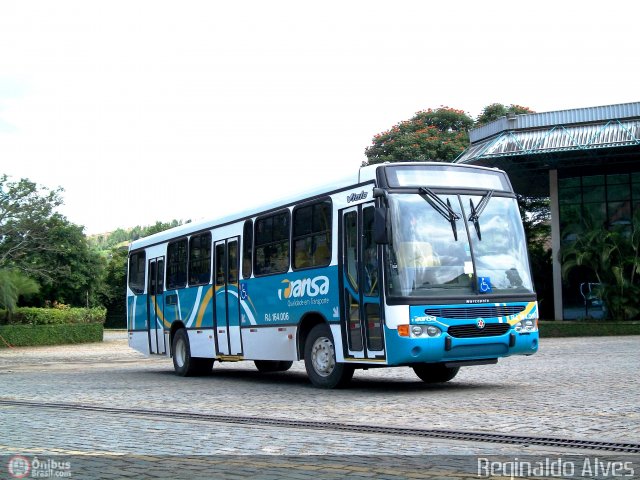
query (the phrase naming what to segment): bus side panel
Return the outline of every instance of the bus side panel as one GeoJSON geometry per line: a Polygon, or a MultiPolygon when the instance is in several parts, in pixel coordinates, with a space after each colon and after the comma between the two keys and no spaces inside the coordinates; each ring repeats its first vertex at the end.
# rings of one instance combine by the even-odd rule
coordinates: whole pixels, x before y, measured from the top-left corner
{"type": "Polygon", "coordinates": [[[212,289],[211,285],[204,285],[195,287],[187,288],[176,290],[167,290],[165,293],[165,306],[164,315],[166,320],[169,325],[178,320],[183,322],[187,329],[198,328],[213,328],[213,310],[212,289]]]}
{"type": "Polygon", "coordinates": [[[148,316],[147,307],[147,294],[131,295],[127,298],[127,325],[128,331],[129,347],[145,354],[149,354],[149,337],[147,320],[148,316]]]}
{"type": "MultiPolygon", "coordinates": [[[[338,323],[340,319],[338,274],[337,266],[328,267],[291,272],[285,274],[261,277],[241,281],[239,294],[241,301],[241,326],[245,358],[262,359],[293,359],[291,352],[296,352],[295,342],[296,330],[292,332],[282,330],[265,328],[263,327],[297,327],[304,315],[314,311],[330,323],[338,323]],[[275,352],[270,352],[269,343],[273,340],[273,346],[280,345],[277,356],[275,352]],[[281,341],[280,337],[287,338],[287,342],[281,341]],[[293,334],[293,339],[288,339],[289,334],[293,334]],[[277,340],[271,337],[276,334],[277,340]]],[[[341,352],[340,345],[336,345],[336,350],[341,352]]],[[[333,339],[339,343],[340,335],[333,339]]]]}
{"type": "Polygon", "coordinates": [[[195,330],[188,330],[188,334],[190,346],[191,354],[194,357],[209,358],[216,358],[214,337],[214,333],[213,329],[197,329],[195,330]]]}
{"type": "Polygon", "coordinates": [[[177,290],[166,290],[165,295],[165,319],[170,326],[176,321],[180,321],[186,326],[188,333],[191,353],[193,357],[215,358],[215,347],[213,325],[213,288],[210,284],[177,290]]]}
{"type": "Polygon", "coordinates": [[[245,359],[266,360],[285,360],[296,361],[297,357],[296,338],[298,329],[294,326],[286,326],[284,327],[272,327],[252,328],[244,329],[242,339],[245,359]]]}
{"type": "Polygon", "coordinates": [[[241,323],[242,327],[286,324],[297,325],[305,314],[309,312],[317,312],[330,322],[339,322],[340,317],[339,308],[339,291],[337,267],[332,267],[312,269],[265,277],[261,277],[241,281],[240,297],[242,302],[241,323]]]}
{"type": "Polygon", "coordinates": [[[138,295],[132,295],[127,298],[128,308],[127,310],[128,314],[128,331],[140,331],[142,330],[147,331],[148,327],[147,321],[148,317],[147,306],[147,294],[142,294],[138,295]]]}

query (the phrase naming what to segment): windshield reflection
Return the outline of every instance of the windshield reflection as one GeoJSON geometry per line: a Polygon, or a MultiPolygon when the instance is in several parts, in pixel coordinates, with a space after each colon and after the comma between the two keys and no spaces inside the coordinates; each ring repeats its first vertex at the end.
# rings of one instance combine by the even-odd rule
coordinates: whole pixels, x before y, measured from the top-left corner
{"type": "Polygon", "coordinates": [[[437,194],[441,201],[448,205],[454,214],[447,218],[422,196],[414,194],[390,194],[392,242],[387,248],[388,261],[386,265],[390,296],[407,297],[468,295],[475,294],[477,290],[474,274],[474,260],[471,255],[472,250],[475,258],[475,272],[488,288],[483,288],[483,293],[529,293],[533,291],[528,265],[525,240],[515,199],[495,196],[489,198],[482,212],[476,219],[481,235],[480,239],[473,224],[468,229],[466,223],[472,214],[469,199],[476,205],[483,200],[483,195],[472,196],[449,194],[437,194]]]}
{"type": "MultiPolygon", "coordinates": [[[[475,229],[470,228],[471,242],[476,264],[477,277],[490,277],[492,289],[504,293],[516,293],[533,291],[526,248],[526,243],[519,213],[515,198],[494,197],[489,202],[479,219],[481,238],[475,229]]],[[[472,197],[472,202],[477,203],[481,197],[472,197]]]]}

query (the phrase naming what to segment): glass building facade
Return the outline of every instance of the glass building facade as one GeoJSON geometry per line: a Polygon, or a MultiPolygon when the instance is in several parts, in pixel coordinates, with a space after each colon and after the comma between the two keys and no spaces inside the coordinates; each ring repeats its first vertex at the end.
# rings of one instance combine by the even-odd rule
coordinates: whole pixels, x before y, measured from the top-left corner
{"type": "Polygon", "coordinates": [[[580,234],[570,227],[584,223],[609,229],[630,228],[634,212],[640,210],[640,102],[627,103],[502,117],[488,124],[472,129],[469,133],[471,144],[455,162],[501,168],[508,173],[515,191],[525,196],[538,197],[549,197],[551,213],[551,251],[552,275],[545,274],[541,285],[547,287],[552,282],[552,296],[539,294],[539,298],[547,307],[553,301],[553,312],[547,314],[558,320],[603,316],[602,306],[597,312],[598,302],[584,301],[590,285],[597,281],[591,268],[577,268],[563,274],[562,249],[580,234]]]}

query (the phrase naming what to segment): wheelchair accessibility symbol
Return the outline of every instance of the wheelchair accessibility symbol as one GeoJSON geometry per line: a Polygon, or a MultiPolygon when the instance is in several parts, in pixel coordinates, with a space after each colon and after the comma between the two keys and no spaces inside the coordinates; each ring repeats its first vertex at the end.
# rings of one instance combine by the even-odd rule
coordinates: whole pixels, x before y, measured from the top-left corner
{"type": "Polygon", "coordinates": [[[246,300],[248,293],[246,283],[242,283],[241,285],[240,294],[240,299],[242,300],[246,300]]]}
{"type": "Polygon", "coordinates": [[[492,289],[491,284],[490,277],[478,277],[478,291],[481,293],[491,293],[492,289]]]}

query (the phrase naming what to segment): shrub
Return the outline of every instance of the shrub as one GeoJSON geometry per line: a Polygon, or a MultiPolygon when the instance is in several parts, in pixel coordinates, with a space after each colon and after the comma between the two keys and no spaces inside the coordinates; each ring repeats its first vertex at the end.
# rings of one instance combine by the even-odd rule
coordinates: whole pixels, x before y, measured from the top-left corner
{"type": "Polygon", "coordinates": [[[101,307],[91,308],[44,308],[22,307],[17,309],[11,314],[6,311],[0,312],[0,324],[19,325],[49,325],[72,324],[104,323],[106,318],[106,309],[101,307]]]}
{"type": "Polygon", "coordinates": [[[31,325],[8,325],[0,326],[0,348],[6,348],[8,344],[14,347],[70,344],[100,342],[103,340],[103,326],[99,323],[86,323],[83,324],[31,325]]]}

